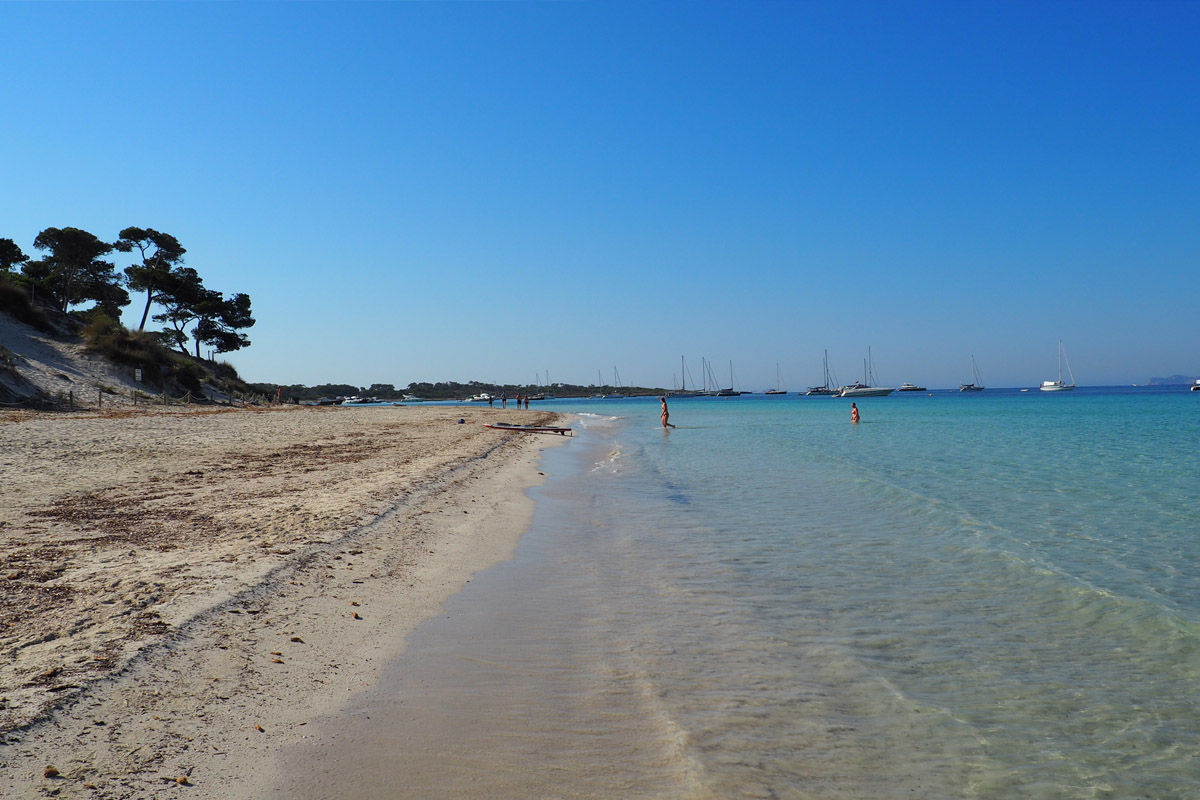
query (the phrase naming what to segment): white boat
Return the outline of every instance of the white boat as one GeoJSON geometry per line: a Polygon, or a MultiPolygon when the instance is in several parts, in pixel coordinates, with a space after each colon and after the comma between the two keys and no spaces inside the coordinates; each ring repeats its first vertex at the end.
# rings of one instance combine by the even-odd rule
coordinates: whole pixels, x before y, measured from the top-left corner
{"type": "Polygon", "coordinates": [[[694,390],[686,390],[686,380],[688,373],[686,366],[685,358],[681,355],[681,365],[680,388],[674,389],[666,394],[667,397],[674,398],[691,398],[700,396],[700,393],[694,390]]]}
{"type": "Polygon", "coordinates": [[[838,397],[850,398],[871,397],[881,397],[890,395],[894,390],[894,388],[865,385],[860,382],[856,381],[855,384],[841,387],[838,397]]]}
{"type": "Polygon", "coordinates": [[[960,383],[960,392],[975,391],[983,391],[984,387],[982,383],[981,377],[978,372],[973,354],[971,357],[972,383],[960,383]]]}
{"type": "Polygon", "coordinates": [[[1190,387],[1190,391],[1200,391],[1200,379],[1197,379],[1190,387]]]}
{"type": "Polygon", "coordinates": [[[1075,382],[1069,363],[1066,358],[1063,346],[1060,339],[1058,350],[1058,379],[1055,381],[1044,381],[1039,388],[1042,391],[1048,392],[1067,391],[1075,389],[1075,382]],[[1068,374],[1071,379],[1070,385],[1064,382],[1062,372],[1063,362],[1066,361],[1068,374]]]}
{"type": "Polygon", "coordinates": [[[920,391],[922,392],[927,391],[927,388],[919,386],[906,382],[905,382],[896,390],[900,392],[920,391]]]}
{"type": "Polygon", "coordinates": [[[731,379],[731,386],[726,388],[721,387],[713,372],[711,362],[707,362],[702,356],[702,374],[704,377],[704,387],[701,393],[704,396],[714,396],[725,397],[741,395],[741,392],[733,389],[732,360],[730,363],[731,379]]]}
{"type": "Polygon", "coordinates": [[[833,388],[833,382],[831,379],[828,363],[828,353],[825,349],[823,362],[824,370],[824,382],[822,386],[809,387],[805,393],[807,396],[820,395],[833,395],[837,394],[837,389],[833,388]]]}
{"type": "Polygon", "coordinates": [[[890,387],[876,386],[873,371],[873,359],[869,348],[868,357],[864,362],[864,383],[857,381],[852,385],[841,387],[838,397],[849,398],[872,397],[880,397],[889,395],[895,390],[890,387]]]}

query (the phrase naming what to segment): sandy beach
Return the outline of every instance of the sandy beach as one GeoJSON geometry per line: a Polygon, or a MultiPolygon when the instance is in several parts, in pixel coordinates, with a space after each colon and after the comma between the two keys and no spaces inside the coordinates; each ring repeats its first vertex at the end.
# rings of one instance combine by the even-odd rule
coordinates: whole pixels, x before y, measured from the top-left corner
{"type": "Polygon", "coordinates": [[[477,571],[510,556],[533,511],[524,489],[538,483],[537,450],[563,440],[486,430],[483,421],[545,423],[558,419],[550,412],[419,406],[379,408],[130,409],[54,414],[13,411],[0,416],[0,797],[162,798],[192,786],[204,797],[236,797],[267,780],[272,756],[303,737],[307,723],[371,685],[411,632],[477,571]]]}

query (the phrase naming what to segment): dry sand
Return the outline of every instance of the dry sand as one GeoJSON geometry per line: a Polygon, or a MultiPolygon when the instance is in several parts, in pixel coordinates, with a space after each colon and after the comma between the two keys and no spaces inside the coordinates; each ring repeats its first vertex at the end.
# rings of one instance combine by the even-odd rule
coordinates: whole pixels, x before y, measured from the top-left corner
{"type": "Polygon", "coordinates": [[[308,721],[335,709],[373,682],[409,633],[478,570],[510,556],[533,511],[523,489],[538,482],[537,450],[562,440],[483,429],[482,421],[550,422],[552,413],[447,407],[285,408],[225,410],[150,409],[62,414],[0,411],[0,797],[118,798],[247,796],[268,777],[273,755],[302,737],[308,721]]]}

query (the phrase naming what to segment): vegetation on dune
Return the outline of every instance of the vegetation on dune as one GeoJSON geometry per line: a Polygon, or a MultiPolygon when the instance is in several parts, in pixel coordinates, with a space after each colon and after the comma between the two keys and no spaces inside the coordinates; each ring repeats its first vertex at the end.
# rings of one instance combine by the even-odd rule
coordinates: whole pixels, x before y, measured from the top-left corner
{"type": "Polygon", "coordinates": [[[54,331],[45,313],[30,300],[27,292],[0,273],[0,312],[4,312],[24,323],[44,332],[53,333],[54,331]]]}
{"type": "Polygon", "coordinates": [[[250,392],[231,365],[201,358],[202,346],[216,353],[232,352],[251,345],[243,331],[254,325],[249,296],[241,292],[228,297],[205,286],[197,270],[182,265],[185,248],[172,236],[153,229],[125,228],[114,242],[105,242],[85,230],[69,227],[44,229],[33,241],[33,249],[42,253],[42,258],[30,258],[14,240],[0,238],[0,311],[55,338],[82,338],[86,349],[132,371],[140,369],[143,383],[152,390],[202,399],[206,385],[231,393],[250,392]],[[139,327],[133,332],[120,325],[121,310],[132,302],[129,289],[146,295],[139,327]],[[138,260],[121,270],[109,258],[112,253],[136,253],[138,260]],[[148,318],[164,324],[161,330],[145,330],[148,318]]]}
{"type": "Polygon", "coordinates": [[[41,259],[30,258],[13,239],[0,239],[0,277],[5,287],[0,308],[39,328],[36,308],[49,308],[69,315],[87,325],[98,315],[119,321],[122,309],[133,302],[129,290],[146,293],[138,333],[143,335],[152,308],[161,310],[151,318],[164,326],[152,336],[187,355],[191,346],[197,359],[203,346],[217,353],[232,352],[251,345],[244,331],[254,325],[249,294],[239,293],[228,296],[207,288],[197,270],[182,265],[186,249],[172,236],[151,228],[125,227],[114,242],[106,242],[87,231],[71,227],[49,228],[37,234],[32,248],[43,253],[41,259]],[[106,258],[113,253],[137,253],[137,261],[121,270],[106,258]],[[23,302],[15,296],[18,292],[25,294],[23,302]]]}
{"type": "Polygon", "coordinates": [[[226,391],[248,392],[249,388],[240,378],[232,366],[225,363],[207,362],[184,353],[175,352],[164,347],[156,336],[130,330],[102,314],[98,314],[81,331],[87,349],[117,364],[142,371],[142,382],[148,386],[163,391],[201,395],[205,384],[215,385],[226,391]]]}

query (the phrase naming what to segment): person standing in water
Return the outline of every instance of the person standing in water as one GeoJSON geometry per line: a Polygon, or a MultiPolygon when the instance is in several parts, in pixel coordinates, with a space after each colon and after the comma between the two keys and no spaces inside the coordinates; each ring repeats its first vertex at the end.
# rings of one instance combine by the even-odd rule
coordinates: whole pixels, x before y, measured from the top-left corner
{"type": "Polygon", "coordinates": [[[669,411],[665,397],[659,397],[662,404],[661,420],[663,428],[676,428],[673,424],[669,423],[669,411]]]}
{"type": "Polygon", "coordinates": [[[860,416],[856,404],[852,402],[851,407],[851,418],[852,422],[857,424],[860,420],[860,416]]]}

